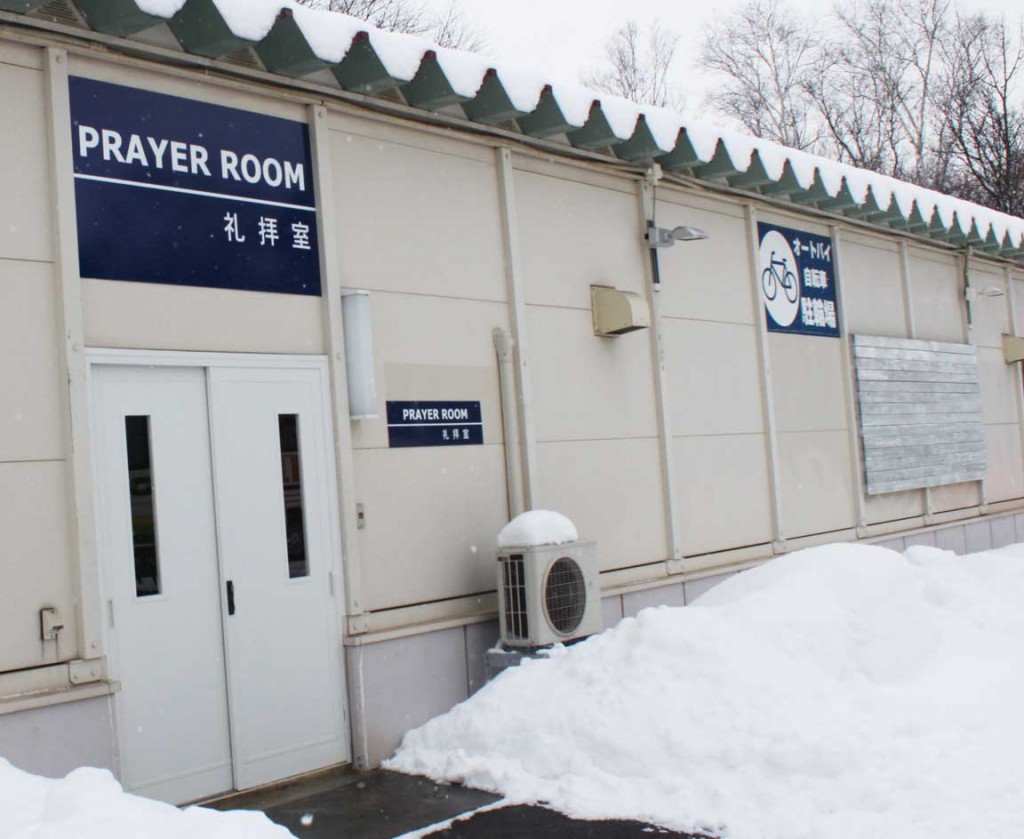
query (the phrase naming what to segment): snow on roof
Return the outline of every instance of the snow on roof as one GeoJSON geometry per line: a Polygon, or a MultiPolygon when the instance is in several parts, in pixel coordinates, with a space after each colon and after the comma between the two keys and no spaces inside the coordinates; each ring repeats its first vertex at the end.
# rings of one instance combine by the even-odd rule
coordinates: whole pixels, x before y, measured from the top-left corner
{"type": "MultiPolygon", "coordinates": [[[[691,119],[667,109],[641,105],[506,63],[497,66],[484,56],[439,47],[422,37],[382,31],[359,19],[300,6],[293,0],[132,0],[120,14],[92,13],[105,5],[103,0],[74,0],[90,27],[127,38],[165,22],[185,51],[215,59],[249,47],[269,72],[296,78],[329,69],[343,89],[371,95],[397,92],[411,106],[433,111],[459,105],[470,120],[516,128],[529,136],[559,140],[584,149],[610,149],[618,158],[644,165],[657,161],[665,169],[826,210],[956,245],[969,245],[984,253],[1024,261],[1024,220],[898,180],[691,119]]],[[[27,0],[30,10],[41,7],[45,0],[27,0]]]]}

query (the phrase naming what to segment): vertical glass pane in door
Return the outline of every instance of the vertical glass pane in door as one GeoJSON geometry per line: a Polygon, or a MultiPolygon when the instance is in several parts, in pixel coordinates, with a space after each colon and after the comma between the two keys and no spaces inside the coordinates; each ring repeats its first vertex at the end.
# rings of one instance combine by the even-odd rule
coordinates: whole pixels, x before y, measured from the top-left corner
{"type": "Polygon", "coordinates": [[[151,457],[150,424],[148,416],[125,416],[125,423],[133,545],[136,595],[140,597],[160,594],[160,580],[153,475],[151,457]]]}
{"type": "Polygon", "coordinates": [[[308,577],[309,571],[306,549],[305,526],[303,508],[301,464],[298,429],[298,414],[282,414],[278,417],[285,519],[287,543],[289,578],[308,577]]]}

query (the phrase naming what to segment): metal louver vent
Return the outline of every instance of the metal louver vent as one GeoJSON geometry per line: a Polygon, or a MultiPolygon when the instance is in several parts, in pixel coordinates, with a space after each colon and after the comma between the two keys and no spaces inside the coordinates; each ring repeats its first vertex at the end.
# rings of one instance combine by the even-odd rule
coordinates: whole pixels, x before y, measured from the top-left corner
{"type": "Polygon", "coordinates": [[[76,27],[84,27],[85,23],[74,6],[67,0],[51,0],[40,7],[32,16],[38,18],[76,27]]]}
{"type": "Polygon", "coordinates": [[[502,565],[504,597],[505,623],[509,637],[524,640],[529,638],[529,623],[527,611],[526,574],[524,558],[522,554],[514,554],[503,560],[502,565]]]}
{"type": "Polygon", "coordinates": [[[561,557],[554,562],[549,569],[544,588],[544,594],[546,613],[552,628],[564,635],[569,635],[577,628],[582,620],[586,604],[586,588],[583,574],[578,564],[569,557],[561,557]]]}
{"type": "Polygon", "coordinates": [[[252,69],[263,70],[263,66],[255,52],[251,47],[246,46],[234,50],[221,57],[221,60],[227,63],[252,69]]]}

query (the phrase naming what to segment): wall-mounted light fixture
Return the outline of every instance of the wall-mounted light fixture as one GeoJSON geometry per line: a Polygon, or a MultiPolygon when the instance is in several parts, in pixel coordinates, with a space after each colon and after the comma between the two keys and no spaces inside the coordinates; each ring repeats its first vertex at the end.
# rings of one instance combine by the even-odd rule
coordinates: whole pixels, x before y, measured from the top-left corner
{"type": "Polygon", "coordinates": [[[709,238],[709,234],[701,228],[683,225],[670,229],[657,227],[653,220],[649,220],[645,238],[650,252],[652,279],[656,291],[660,288],[660,270],[657,249],[673,246],[676,241],[695,241],[709,238]]]}
{"type": "Polygon", "coordinates": [[[709,234],[701,228],[683,225],[670,229],[657,227],[653,222],[649,222],[646,237],[649,247],[653,248],[672,247],[676,241],[690,241],[701,240],[709,238],[709,234]]]}
{"type": "Polygon", "coordinates": [[[349,413],[352,420],[374,419],[378,416],[372,329],[369,292],[365,291],[344,292],[341,297],[349,403],[349,413]]]}
{"type": "Polygon", "coordinates": [[[965,289],[965,299],[969,302],[974,302],[980,297],[1000,297],[1004,296],[1005,292],[1002,288],[991,286],[978,289],[968,285],[965,289]]]}

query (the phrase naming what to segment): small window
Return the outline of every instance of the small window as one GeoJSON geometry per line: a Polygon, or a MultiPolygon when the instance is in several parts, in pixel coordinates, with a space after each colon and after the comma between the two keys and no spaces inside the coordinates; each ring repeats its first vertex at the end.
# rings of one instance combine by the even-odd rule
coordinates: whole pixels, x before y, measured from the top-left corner
{"type": "Polygon", "coordinates": [[[306,543],[301,470],[301,458],[298,429],[298,416],[294,414],[281,414],[279,418],[279,432],[288,563],[289,577],[296,578],[308,576],[309,570],[306,552],[306,543]]]}
{"type": "Polygon", "coordinates": [[[141,597],[159,594],[161,590],[157,536],[156,515],[154,504],[154,485],[151,454],[150,425],[148,416],[125,416],[125,422],[134,560],[135,586],[137,596],[141,597]]]}

